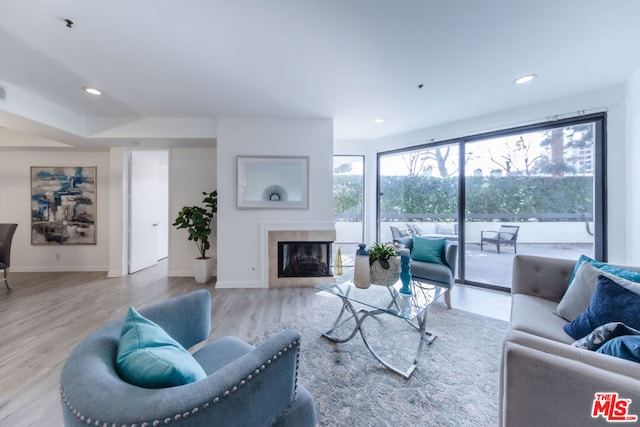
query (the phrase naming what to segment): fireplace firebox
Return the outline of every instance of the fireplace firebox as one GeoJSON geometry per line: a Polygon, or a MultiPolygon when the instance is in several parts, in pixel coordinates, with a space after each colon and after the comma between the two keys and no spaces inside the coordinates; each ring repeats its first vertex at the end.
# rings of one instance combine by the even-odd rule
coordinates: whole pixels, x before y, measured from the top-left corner
{"type": "Polygon", "coordinates": [[[278,277],[318,277],[333,276],[330,267],[332,242],[324,241],[280,241],[278,244],[278,277]]]}

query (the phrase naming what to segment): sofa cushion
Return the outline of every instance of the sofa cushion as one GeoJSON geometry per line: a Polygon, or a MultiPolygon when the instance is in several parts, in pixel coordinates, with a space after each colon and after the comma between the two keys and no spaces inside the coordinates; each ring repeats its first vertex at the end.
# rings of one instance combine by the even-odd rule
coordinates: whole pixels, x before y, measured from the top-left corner
{"type": "Polygon", "coordinates": [[[189,352],[185,349],[158,325],[142,316],[132,307],[130,307],[121,331],[116,362],[119,375],[126,381],[137,386],[148,388],[162,388],[188,384],[206,378],[206,373],[189,352]]]}
{"type": "Polygon", "coordinates": [[[448,235],[456,235],[455,226],[453,223],[439,223],[437,224],[436,225],[436,232],[437,234],[448,235]]]}
{"type": "Polygon", "coordinates": [[[602,275],[611,279],[622,286],[640,294],[640,284],[620,277],[607,271],[599,269],[589,262],[577,263],[578,266],[566,292],[559,304],[556,313],[563,318],[569,321],[572,321],[585,311],[591,302],[591,298],[595,290],[598,276],[602,275]]]}
{"type": "Polygon", "coordinates": [[[597,352],[628,360],[635,362],[640,362],[640,336],[622,336],[613,339],[607,342],[598,349],[597,352]]]}
{"type": "Polygon", "coordinates": [[[635,329],[640,329],[640,295],[624,287],[607,277],[603,276],[599,276],[594,294],[586,311],[580,315],[574,320],[564,326],[564,330],[576,340],[584,337],[598,327],[611,322],[623,322],[628,326],[635,329]]]}
{"type": "Polygon", "coordinates": [[[412,260],[410,263],[411,275],[418,280],[422,277],[428,281],[440,282],[439,285],[445,284],[448,287],[452,280],[452,274],[450,268],[441,263],[439,264],[412,260]]]}
{"type": "Polygon", "coordinates": [[[516,294],[512,296],[512,302],[510,328],[562,343],[570,344],[576,341],[563,330],[563,326],[568,322],[554,314],[557,303],[546,299],[524,294],[516,294]]]}
{"type": "Polygon", "coordinates": [[[228,364],[233,362],[255,349],[255,347],[233,336],[227,336],[216,340],[208,344],[194,353],[193,356],[203,369],[208,376],[228,364]]]}
{"type": "Polygon", "coordinates": [[[413,238],[413,248],[411,252],[411,258],[418,261],[442,264],[442,252],[446,238],[430,238],[417,236],[413,238]]]}

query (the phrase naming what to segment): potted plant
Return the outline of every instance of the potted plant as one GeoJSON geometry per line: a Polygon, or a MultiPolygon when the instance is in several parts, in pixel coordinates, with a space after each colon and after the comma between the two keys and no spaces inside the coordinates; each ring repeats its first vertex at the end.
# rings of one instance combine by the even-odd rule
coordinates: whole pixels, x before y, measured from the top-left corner
{"type": "Polygon", "coordinates": [[[401,263],[398,256],[398,250],[393,244],[389,243],[384,244],[376,243],[369,249],[370,277],[372,284],[388,286],[392,285],[398,281],[401,273],[401,263]]]}
{"type": "Polygon", "coordinates": [[[178,216],[173,224],[178,229],[188,229],[188,241],[194,241],[198,249],[200,256],[193,261],[193,267],[195,279],[199,283],[207,283],[212,274],[213,268],[213,264],[210,258],[206,256],[206,251],[210,249],[210,245],[209,238],[212,230],[211,225],[214,217],[217,212],[217,190],[209,193],[203,192],[204,197],[203,201],[204,207],[198,206],[185,206],[179,211],[178,216]]]}

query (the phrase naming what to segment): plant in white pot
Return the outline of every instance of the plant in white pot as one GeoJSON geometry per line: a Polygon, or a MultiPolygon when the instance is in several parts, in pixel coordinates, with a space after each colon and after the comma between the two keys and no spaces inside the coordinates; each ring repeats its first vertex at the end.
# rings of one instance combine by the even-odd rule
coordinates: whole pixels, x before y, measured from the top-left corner
{"type": "Polygon", "coordinates": [[[217,190],[209,193],[203,192],[204,197],[203,202],[204,207],[198,206],[185,206],[179,211],[178,216],[173,224],[178,229],[186,229],[188,232],[188,241],[194,241],[199,251],[200,257],[193,260],[193,269],[195,278],[198,283],[207,283],[211,277],[213,270],[213,263],[210,257],[206,257],[206,252],[211,247],[209,239],[212,229],[212,222],[217,212],[217,190]]]}
{"type": "Polygon", "coordinates": [[[384,244],[376,243],[368,250],[370,266],[370,279],[372,284],[388,286],[392,285],[399,280],[401,271],[401,264],[397,248],[391,243],[384,244]]]}

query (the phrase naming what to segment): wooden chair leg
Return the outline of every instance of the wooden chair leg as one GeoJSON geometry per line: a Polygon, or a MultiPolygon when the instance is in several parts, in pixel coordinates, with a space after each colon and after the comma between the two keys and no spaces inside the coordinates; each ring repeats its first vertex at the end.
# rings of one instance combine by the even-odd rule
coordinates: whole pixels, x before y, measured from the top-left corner
{"type": "Polygon", "coordinates": [[[451,309],[450,293],[451,291],[450,289],[446,291],[445,296],[445,302],[446,304],[448,309],[451,309]]]}
{"type": "Polygon", "coordinates": [[[4,269],[4,275],[3,279],[5,283],[5,285],[7,289],[11,289],[10,285],[9,284],[7,275],[7,271],[8,270],[4,269]]]}

